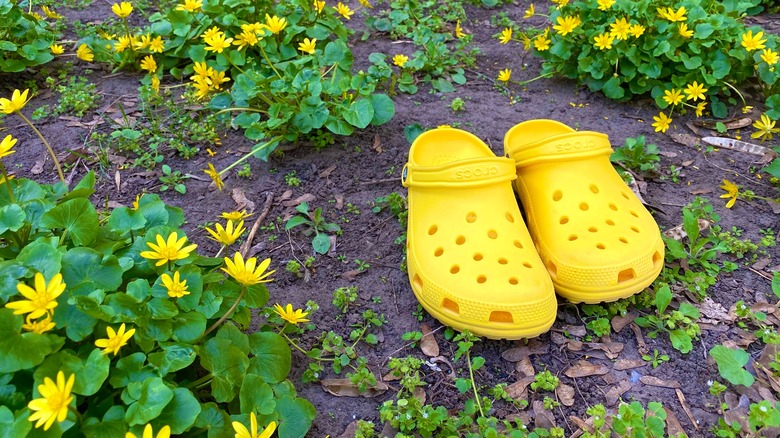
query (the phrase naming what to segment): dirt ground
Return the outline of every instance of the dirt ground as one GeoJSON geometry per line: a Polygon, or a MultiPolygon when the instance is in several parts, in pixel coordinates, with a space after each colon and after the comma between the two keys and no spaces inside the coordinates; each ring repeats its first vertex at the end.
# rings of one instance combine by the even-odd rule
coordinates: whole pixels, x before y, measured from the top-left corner
{"type": "MultiPolygon", "coordinates": [[[[418,308],[405,272],[400,269],[403,248],[393,241],[404,231],[389,212],[372,213],[374,199],[396,192],[406,195],[400,183],[400,171],[406,161],[409,145],[403,134],[406,126],[417,123],[428,129],[443,124],[458,124],[486,141],[500,155],[504,133],[514,125],[528,119],[551,118],[581,129],[607,133],[614,147],[622,144],[626,138],[644,135],[662,151],[661,167],[666,176],[647,180],[643,195],[662,230],[681,224],[681,208],[698,194],[711,201],[725,230],[737,225],[753,241],[760,240],[759,228],[777,228],[779,218],[764,201],[740,202],[732,209],[726,209],[718,186],[725,177],[763,196],[777,197],[777,191],[751,174],[756,157],[724,149],[708,155],[671,139],[677,133],[692,134],[685,125],[688,118],[677,116],[667,134],[653,133],[652,116],[659,112],[649,99],[618,104],[569,81],[543,79],[530,83],[526,88],[508,87],[517,104],[510,105],[510,97],[492,82],[500,69],[512,68],[513,79],[524,80],[537,76],[541,63],[530,55],[523,56],[517,45],[501,45],[491,36],[501,31],[490,24],[490,17],[503,10],[513,19],[520,19],[529,2],[523,1],[493,10],[468,5],[464,31],[474,34],[474,43],[480,50],[476,68],[467,72],[468,83],[445,95],[432,93],[424,85],[416,95],[395,95],[396,115],[389,123],[341,139],[320,153],[305,143],[265,163],[253,160],[251,179],[228,176],[226,191],[216,191],[202,171],[210,160],[220,170],[236,159],[253,144],[237,131],[224,129],[217,157],[209,158],[204,149],[189,161],[168,153],[163,163],[197,178],[187,180],[187,195],[163,192],[163,200],[184,209],[189,238],[207,252],[219,249],[199,226],[236,207],[231,191],[241,188],[258,213],[270,193],[274,198],[265,226],[293,212],[284,202],[309,194],[311,207],[322,207],[329,221],[339,223],[343,230],[333,255],[317,256],[308,282],[285,271],[286,261],[312,256],[310,241],[298,231],[261,230],[253,241],[255,255],[272,258],[276,281],[270,284],[271,302],[301,306],[314,299],[322,308],[311,317],[319,329],[348,335],[350,318],[359,319],[359,312],[343,317],[330,303],[333,290],[346,285],[359,287],[358,310],[371,308],[388,318],[377,347],[358,346],[377,378],[387,372],[386,363],[389,358],[409,355],[425,358],[419,349],[408,347],[400,335],[421,328],[413,313],[418,308]],[[294,170],[301,181],[300,187],[287,187],[283,176],[294,170]],[[466,111],[455,113],[448,107],[455,96],[464,99],[466,111]],[[353,276],[354,260],[363,260],[371,266],[366,272],[353,276]],[[668,176],[671,164],[682,169],[676,183],[668,176]],[[353,204],[360,213],[347,212],[346,204],[353,204]],[[345,263],[334,256],[345,255],[345,263]]],[[[486,388],[500,382],[515,383],[518,379],[517,365],[501,356],[514,347],[526,348],[536,372],[547,369],[576,390],[574,406],[555,408],[555,422],[566,429],[568,435],[578,429],[569,416],[585,417],[586,407],[599,403],[615,408],[614,388],[623,388],[622,400],[659,401],[672,412],[689,436],[706,436],[719,417],[718,400],[707,392],[707,382],[718,378],[717,368],[706,356],[711,347],[737,335],[733,326],[719,326],[704,331],[688,355],[680,355],[665,338],[638,337],[628,326],[602,342],[623,346],[612,358],[596,347],[573,351],[557,341],[563,333],[577,333],[583,325],[580,307],[560,301],[558,317],[551,331],[526,345],[521,342],[483,340],[472,351],[488,361],[475,380],[486,388]],[[621,371],[613,369],[615,359],[638,360],[643,349],[669,354],[670,360],[653,369],[649,364],[621,371]],[[581,359],[606,366],[607,374],[577,378],[566,377],[564,371],[581,359]],[[679,382],[678,389],[650,385],[644,375],[679,382]]],[[[317,385],[299,382],[308,360],[295,351],[291,381],[319,412],[309,436],[339,436],[356,418],[379,423],[378,406],[395,394],[392,389],[375,398],[334,397],[317,385]]],[[[84,147],[92,129],[108,131],[107,125],[90,126],[116,99],[135,95],[139,77],[98,68],[87,77],[97,84],[101,100],[100,108],[82,118],[78,126],[58,118],[48,118],[37,124],[58,152],[84,147]]],[[[117,170],[116,166],[99,175],[98,190],[93,199],[97,204],[114,203],[129,205],[138,193],[159,191],[159,173],[149,174],[140,169],[117,170]]],[[[759,274],[767,269],[750,269],[741,261],[739,270],[721,275],[709,294],[727,309],[740,299],[750,303],[770,291],[768,280],[759,274]]],[[[35,163],[45,157],[42,143],[16,118],[5,118],[6,131],[19,139],[18,153],[8,158],[17,176],[52,182],[57,178],[49,160],[45,161],[43,173],[33,174],[35,163]]],[[[425,369],[428,403],[458,410],[469,396],[457,393],[448,370],[425,369]]],[[[356,68],[367,67],[369,53],[411,53],[415,49],[410,42],[393,43],[384,35],[374,35],[367,41],[359,41],[359,32],[352,38],[356,68]]],[[[86,22],[108,16],[110,4],[101,2],[83,11],[67,11],[68,17],[86,22]]],[[[32,72],[22,75],[0,75],[0,95],[6,96],[28,79],[45,79],[32,72]]],[[[28,116],[39,105],[55,103],[57,96],[47,92],[33,100],[24,111],[28,116]]],[[[82,158],[69,171],[75,182],[95,164],[82,158]]],[[[443,339],[441,329],[436,334],[443,356],[451,360],[455,347],[443,339]]],[[[534,417],[530,408],[524,414],[501,406],[493,415],[534,417]]],[[[770,248],[771,266],[778,265],[778,247],[770,248]]],[[[437,329],[441,325],[427,314],[422,321],[437,329]]],[[[761,104],[755,101],[753,116],[760,115],[761,104]]],[[[363,28],[357,14],[350,25],[363,28]]]]}

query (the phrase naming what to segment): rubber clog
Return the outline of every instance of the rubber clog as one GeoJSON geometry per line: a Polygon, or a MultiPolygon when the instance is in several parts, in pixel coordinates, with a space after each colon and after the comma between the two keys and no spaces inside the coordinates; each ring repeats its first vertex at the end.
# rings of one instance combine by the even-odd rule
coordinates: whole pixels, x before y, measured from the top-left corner
{"type": "Polygon", "coordinates": [[[402,182],[408,189],[407,265],[412,290],[424,308],[439,321],[458,330],[468,329],[475,334],[495,339],[516,339],[533,337],[547,331],[556,318],[557,304],[552,283],[537,254],[514,197],[511,181],[516,178],[513,160],[505,157],[496,157],[484,142],[468,132],[451,128],[439,128],[422,133],[412,144],[408,162],[403,171],[402,182]]]}
{"type": "Polygon", "coordinates": [[[517,176],[515,186],[525,211],[530,232],[558,293],[572,302],[596,303],[613,301],[633,295],[650,285],[662,270],[664,258],[664,246],[659,228],[654,219],[608,162],[612,149],[606,134],[588,131],[578,132],[566,125],[552,120],[531,120],[516,125],[505,134],[504,145],[506,153],[515,161],[517,176]]]}

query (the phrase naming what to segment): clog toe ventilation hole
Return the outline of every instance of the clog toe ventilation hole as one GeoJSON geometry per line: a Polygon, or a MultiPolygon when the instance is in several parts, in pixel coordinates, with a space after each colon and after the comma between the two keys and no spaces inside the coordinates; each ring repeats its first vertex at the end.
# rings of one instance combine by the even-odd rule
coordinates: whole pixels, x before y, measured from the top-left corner
{"type": "MultiPolygon", "coordinates": [[[[618,222],[633,222],[640,217],[638,212],[630,208],[624,208],[622,212],[615,202],[609,202],[607,206],[611,212],[611,216],[607,218],[602,223],[590,223],[586,232],[595,234],[602,230],[609,236],[619,236],[615,238],[606,236],[602,239],[598,239],[595,248],[599,250],[606,250],[609,245],[625,245],[630,243],[631,234],[637,235],[642,234],[642,230],[635,225],[620,228],[618,222]]],[[[590,184],[589,189],[592,195],[590,201],[581,201],[577,207],[582,211],[588,211],[591,206],[603,201],[599,199],[600,188],[595,184],[590,184]]],[[[619,284],[636,278],[636,272],[632,267],[620,271],[616,277],[619,284]]],[[[573,228],[569,215],[562,215],[558,220],[563,235],[573,228]]],[[[657,267],[662,261],[662,254],[656,250],[652,256],[652,264],[657,267]]],[[[552,276],[557,275],[557,266],[549,259],[545,265],[552,276]]],[[[557,203],[564,198],[563,190],[555,190],[552,194],[552,200],[557,203]]],[[[580,237],[575,231],[568,234],[568,241],[573,242],[577,241],[580,237]]],[[[626,191],[621,191],[621,196],[627,201],[632,199],[626,191]]]]}
{"type": "MultiPolygon", "coordinates": [[[[496,310],[490,313],[489,321],[493,323],[507,323],[511,324],[514,322],[511,312],[496,310]]],[[[440,304],[441,308],[450,313],[456,316],[460,314],[458,303],[448,298],[444,298],[440,304]]],[[[468,212],[464,218],[466,223],[471,224],[477,222],[478,217],[476,212],[468,212]]],[[[487,284],[489,280],[488,276],[484,274],[479,274],[474,280],[475,284],[482,285],[487,284]]],[[[450,275],[462,275],[460,266],[457,263],[450,266],[449,271],[450,275]]],[[[460,246],[464,245],[467,240],[465,235],[457,235],[454,240],[454,244],[460,246]]],[[[423,282],[419,275],[415,274],[412,281],[420,291],[423,287],[423,282]]],[[[476,252],[471,257],[476,262],[486,262],[484,253],[476,252]]],[[[520,284],[519,278],[515,276],[511,276],[505,279],[509,285],[516,286],[520,284]]],[[[430,236],[434,236],[439,230],[437,224],[431,224],[426,232],[430,236]]],[[[489,229],[486,234],[489,239],[494,240],[499,238],[498,232],[494,229],[489,229]]],[[[441,246],[437,246],[433,253],[434,257],[442,257],[445,253],[445,249],[441,246]]],[[[510,223],[517,221],[511,212],[506,212],[504,216],[505,220],[510,223]]],[[[499,257],[493,262],[502,265],[507,265],[510,261],[505,257],[499,257]]],[[[518,240],[513,240],[513,246],[518,250],[523,250],[525,246],[518,240]]],[[[522,264],[525,269],[532,269],[533,265],[525,260],[522,264]]]]}

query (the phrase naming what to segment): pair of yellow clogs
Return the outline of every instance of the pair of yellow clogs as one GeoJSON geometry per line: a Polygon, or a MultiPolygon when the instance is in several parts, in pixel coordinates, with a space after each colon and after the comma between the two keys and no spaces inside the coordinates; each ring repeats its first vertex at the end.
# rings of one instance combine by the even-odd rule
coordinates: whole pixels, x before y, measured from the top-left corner
{"type": "Polygon", "coordinates": [[[557,308],[555,292],[572,302],[598,303],[628,297],[650,285],[663,268],[664,246],[657,223],[610,165],[611,146],[605,134],[576,130],[553,120],[531,120],[514,126],[504,137],[505,157],[497,157],[479,138],[463,130],[443,127],[422,133],[412,144],[408,162],[403,171],[402,182],[408,189],[409,214],[407,240],[408,271],[412,290],[425,309],[444,324],[491,338],[515,339],[533,337],[547,331],[555,320],[557,308]],[[528,227],[523,220],[512,187],[512,181],[525,211],[528,227]]]}

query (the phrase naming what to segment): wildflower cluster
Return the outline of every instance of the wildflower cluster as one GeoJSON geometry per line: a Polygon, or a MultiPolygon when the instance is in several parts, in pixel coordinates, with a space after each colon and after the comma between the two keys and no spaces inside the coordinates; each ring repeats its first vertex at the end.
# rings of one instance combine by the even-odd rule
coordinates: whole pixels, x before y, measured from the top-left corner
{"type": "Polygon", "coordinates": [[[62,19],[62,15],[47,6],[42,6],[40,10],[42,14],[37,11],[33,11],[30,5],[17,2],[6,2],[0,9],[0,53],[0,72],[20,72],[29,67],[45,64],[64,52],[63,46],[56,43],[61,36],[56,27],[56,22],[62,19]]]}
{"type": "MultiPolygon", "coordinates": [[[[517,38],[525,47],[544,59],[542,76],[558,75],[577,80],[613,99],[628,100],[637,95],[650,94],[662,112],[654,118],[653,128],[664,133],[672,122],[674,114],[692,110],[698,117],[709,111],[718,118],[727,115],[729,105],[746,105],[737,87],[754,78],[758,78],[767,99],[770,118],[780,119],[780,73],[777,68],[780,61],[780,38],[765,33],[758,27],[747,27],[741,20],[750,2],[728,2],[683,0],[673,3],[660,1],[638,2],[627,0],[599,0],[595,2],[578,1],[560,2],[551,7],[545,24],[540,27],[528,27],[517,38]]],[[[503,44],[512,37],[510,28],[498,38],[503,44]]],[[[529,18],[540,15],[531,8],[526,14],[529,18]]]]}
{"type": "MultiPolygon", "coordinates": [[[[265,285],[272,281],[271,259],[244,258],[239,252],[230,258],[202,257],[180,228],[185,220],[180,209],[163,204],[157,195],[141,195],[128,207],[120,207],[99,214],[88,198],[94,192],[95,176],[91,171],[70,192],[62,185],[42,185],[30,180],[4,178],[0,185],[0,209],[4,218],[0,233],[4,281],[9,287],[0,288],[0,327],[4,332],[0,345],[0,380],[14,397],[7,397],[0,409],[20,435],[35,434],[85,436],[168,437],[174,435],[215,433],[219,436],[270,436],[281,423],[305,435],[315,415],[313,405],[297,395],[287,378],[291,365],[291,351],[285,337],[270,327],[249,335],[241,332],[251,324],[252,310],[264,307],[270,297],[265,285]]],[[[228,223],[214,238],[233,239],[243,231],[244,212],[223,213],[228,223]]],[[[19,111],[25,102],[25,93],[0,101],[2,111],[19,111]]],[[[18,148],[16,139],[7,135],[0,143],[0,163],[18,148]]],[[[306,312],[288,310],[281,316],[294,324],[305,321],[306,312]]],[[[132,12],[119,6],[118,13],[128,14],[132,12]]]]}

